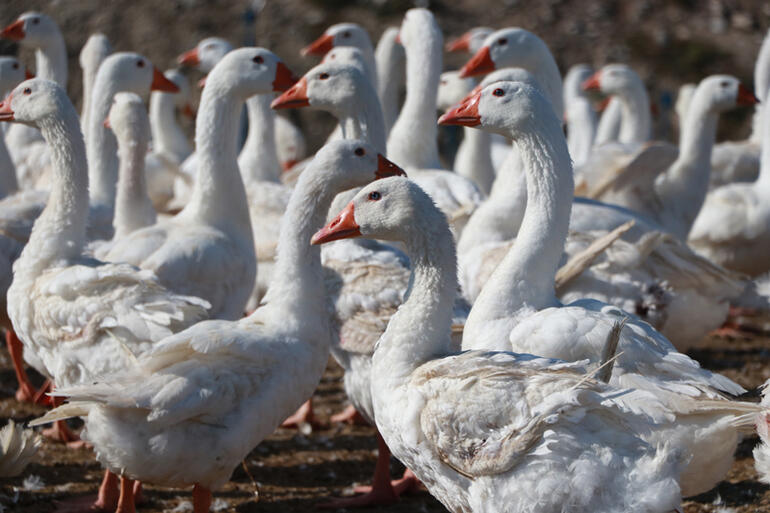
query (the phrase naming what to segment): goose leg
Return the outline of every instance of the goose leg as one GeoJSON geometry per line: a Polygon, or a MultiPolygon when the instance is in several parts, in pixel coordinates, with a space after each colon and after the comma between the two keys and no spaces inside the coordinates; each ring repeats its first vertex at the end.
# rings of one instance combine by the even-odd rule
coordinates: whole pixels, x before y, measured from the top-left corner
{"type": "Polygon", "coordinates": [[[136,513],[134,498],[134,480],[128,478],[124,476],[121,476],[120,481],[120,494],[117,507],[114,513],[136,513]]]}
{"type": "Polygon", "coordinates": [[[6,332],[6,344],[12,360],[19,387],[15,395],[16,399],[21,402],[33,402],[36,395],[36,390],[29,379],[24,367],[23,356],[23,345],[12,329],[6,332]]]}
{"type": "Polygon", "coordinates": [[[284,421],[281,425],[283,427],[292,427],[297,428],[304,424],[309,424],[314,427],[318,427],[322,424],[316,420],[314,415],[312,402],[312,398],[301,405],[297,411],[284,421]]]}
{"type": "Polygon", "coordinates": [[[364,418],[356,409],[352,404],[347,406],[347,408],[341,412],[330,417],[330,421],[333,423],[347,423],[353,425],[370,425],[364,418]]]}
{"type": "Polygon", "coordinates": [[[209,513],[212,500],[212,495],[210,490],[198,484],[196,484],[193,489],[193,503],[194,513],[209,513]]]}
{"type": "Polygon", "coordinates": [[[119,499],[118,478],[115,474],[109,471],[105,471],[104,477],[100,486],[98,494],[95,498],[93,495],[73,498],[64,501],[58,502],[54,513],[76,513],[93,512],[114,513],[118,505],[119,499]]]}
{"type": "MultiPolygon", "coordinates": [[[[53,440],[65,443],[72,448],[79,448],[85,446],[85,442],[82,441],[79,436],[70,430],[65,421],[61,420],[55,422],[53,427],[43,430],[42,435],[53,440]]],[[[63,403],[64,399],[65,398],[59,397],[52,398],[53,408],[57,407],[63,403]]]]}

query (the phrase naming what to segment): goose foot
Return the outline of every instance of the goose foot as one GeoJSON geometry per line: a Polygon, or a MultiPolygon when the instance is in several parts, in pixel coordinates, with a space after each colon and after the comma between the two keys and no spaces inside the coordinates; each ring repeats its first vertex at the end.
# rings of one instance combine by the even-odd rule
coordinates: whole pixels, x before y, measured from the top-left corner
{"type": "Polygon", "coordinates": [[[212,494],[210,490],[198,484],[196,484],[193,489],[193,503],[194,513],[209,513],[212,500],[212,494]]]}
{"type": "Polygon", "coordinates": [[[42,435],[54,441],[65,443],[69,448],[78,448],[85,447],[86,443],[80,439],[78,435],[70,430],[65,421],[56,421],[53,427],[42,430],[42,435]]]}
{"type": "Polygon", "coordinates": [[[128,478],[124,476],[121,476],[120,481],[120,495],[115,513],[136,513],[134,498],[134,480],[128,478]]]}
{"type": "Polygon", "coordinates": [[[322,427],[323,425],[315,416],[313,411],[312,398],[301,405],[297,411],[284,421],[281,425],[281,427],[288,428],[300,428],[307,425],[314,427],[322,427]]]}
{"type": "Polygon", "coordinates": [[[118,506],[119,499],[118,480],[117,476],[110,471],[106,471],[97,496],[84,496],[57,502],[57,507],[53,513],[113,513],[118,506]]]}
{"type": "Polygon", "coordinates": [[[353,425],[363,425],[368,426],[369,424],[366,420],[356,409],[353,405],[349,405],[343,411],[330,417],[330,421],[333,423],[347,423],[353,425]]]}

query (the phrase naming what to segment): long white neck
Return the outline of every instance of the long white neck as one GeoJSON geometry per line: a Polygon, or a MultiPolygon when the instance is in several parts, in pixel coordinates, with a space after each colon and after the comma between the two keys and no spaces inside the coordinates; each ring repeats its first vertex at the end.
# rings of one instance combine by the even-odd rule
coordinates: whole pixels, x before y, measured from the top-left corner
{"type": "Polygon", "coordinates": [[[622,107],[619,97],[613,96],[610,100],[600,118],[595,139],[595,147],[605,143],[618,140],[621,123],[622,107]]]}
{"type": "Polygon", "coordinates": [[[567,123],[568,147],[575,166],[581,165],[587,161],[590,156],[597,130],[597,117],[590,101],[585,98],[579,97],[575,97],[567,107],[566,119],[567,123]]]}
{"type": "Polygon", "coordinates": [[[463,134],[463,140],[459,146],[453,167],[458,174],[472,180],[486,195],[490,193],[496,174],[491,155],[491,134],[481,130],[464,127],[463,134]]]}
{"type": "Polygon", "coordinates": [[[452,236],[444,217],[431,210],[429,219],[423,210],[420,215],[426,215],[418,230],[413,230],[414,235],[404,242],[411,262],[412,272],[404,303],[392,317],[385,332],[378,343],[373,357],[372,386],[378,390],[401,386],[406,378],[419,366],[432,359],[450,352],[451,329],[453,304],[457,289],[456,254],[452,236]]]}
{"type": "Polygon", "coordinates": [[[275,116],[274,112],[269,106],[275,95],[270,94],[263,94],[250,97],[246,103],[248,114],[248,135],[244,146],[238,158],[238,163],[244,182],[248,183],[258,181],[280,182],[281,165],[278,158],[274,128],[275,116]]]}
{"type": "Polygon", "coordinates": [[[203,92],[196,123],[195,141],[198,160],[197,174],[190,201],[179,215],[193,219],[197,222],[216,226],[222,229],[235,225],[244,236],[251,236],[251,229],[247,199],[237,160],[237,136],[240,120],[240,115],[245,99],[233,93],[225,83],[226,77],[213,77],[208,80],[203,92]]]}
{"type": "Polygon", "coordinates": [[[121,90],[120,85],[111,77],[110,73],[104,72],[97,75],[93,88],[93,92],[87,130],[88,138],[86,146],[88,158],[90,193],[91,204],[103,206],[114,209],[119,162],[117,154],[117,142],[113,132],[102,125],[108,115],[114,95],[121,90]]]}
{"type": "Polygon", "coordinates": [[[383,34],[378,43],[375,54],[378,82],[378,95],[382,106],[386,135],[390,132],[398,117],[400,108],[399,99],[400,88],[404,82],[405,69],[404,64],[405,55],[403,47],[395,41],[398,34],[398,28],[390,27],[383,34]]]}
{"type": "Polygon", "coordinates": [[[50,116],[39,123],[39,127],[50,149],[52,166],[51,191],[45,208],[35,223],[29,240],[16,267],[16,272],[35,273],[56,261],[73,259],[81,256],[86,241],[86,222],[89,211],[88,188],[88,177],[86,151],[80,130],[79,121],[73,107],[60,117],[50,116]]]}
{"type": "Polygon", "coordinates": [[[18,189],[18,184],[15,166],[7,148],[5,140],[2,136],[2,132],[0,132],[0,199],[5,197],[17,191],[18,189]]]}
{"type": "MultiPolygon", "coordinates": [[[[759,191],[765,195],[770,196],[770,109],[764,109],[761,116],[762,130],[762,139],[759,176],[756,182],[759,191]]],[[[767,98],[767,91],[764,97],[767,98]]]]}
{"type": "Polygon", "coordinates": [[[648,94],[643,84],[640,79],[637,84],[636,80],[629,88],[624,90],[618,95],[621,105],[621,123],[619,137],[619,141],[624,144],[641,143],[648,141],[650,137],[651,124],[650,104],[648,94]]]}
{"type": "Polygon", "coordinates": [[[149,113],[151,130],[154,149],[157,153],[164,153],[174,155],[180,163],[191,154],[193,150],[191,145],[177,121],[174,102],[173,94],[156,91],[151,94],[149,113]]]}
{"type": "Polygon", "coordinates": [[[81,53],[81,60],[83,87],[83,103],[81,113],[81,126],[87,142],[88,138],[87,131],[89,125],[88,122],[92,101],[94,84],[99,67],[104,60],[112,51],[111,45],[105,36],[100,34],[95,34],[90,37],[81,53]]]}
{"type": "Polygon", "coordinates": [[[320,256],[320,247],[309,244],[312,235],[323,226],[325,218],[336,192],[327,179],[318,170],[318,166],[324,167],[324,163],[316,158],[301,175],[295,187],[282,220],[275,264],[269,289],[263,300],[269,307],[285,312],[301,320],[300,325],[313,334],[326,333],[329,320],[329,315],[326,309],[325,292],[320,256]]]}
{"type": "Polygon", "coordinates": [[[681,134],[679,148],[679,156],[666,172],[664,177],[659,177],[655,186],[657,195],[664,209],[664,216],[659,219],[669,231],[684,241],[707,195],[711,168],[711,156],[716,137],[719,114],[710,109],[706,98],[696,93],[686,114],[681,134]]]}
{"type": "Polygon", "coordinates": [[[558,126],[541,118],[536,129],[517,136],[515,143],[519,146],[527,181],[527,208],[514,245],[493,273],[477,298],[466,322],[464,334],[472,340],[484,329],[484,325],[491,321],[510,322],[503,333],[508,333],[516,322],[515,315],[522,309],[540,309],[558,304],[554,289],[554,279],[562,254],[568,231],[574,186],[571,163],[566,144],[558,126]]]}
{"type": "Polygon", "coordinates": [[[120,238],[138,229],[155,224],[157,215],[152,203],[148,195],[145,174],[145,159],[148,145],[147,134],[142,134],[139,130],[135,130],[122,140],[118,140],[120,163],[116,201],[113,225],[115,230],[114,237],[120,238]]]}
{"type": "Polygon", "coordinates": [[[44,46],[42,46],[35,51],[36,65],[36,77],[49,80],[54,81],[66,90],[68,76],[66,46],[61,34],[58,30],[51,34],[49,39],[44,46]]]}
{"type": "Polygon", "coordinates": [[[441,168],[438,152],[437,142],[436,103],[442,65],[442,37],[440,32],[430,27],[420,33],[420,38],[407,45],[406,51],[407,61],[407,90],[405,102],[388,140],[388,156],[403,167],[423,168],[441,168]]]}
{"type": "Polygon", "coordinates": [[[372,87],[358,87],[351,101],[346,101],[344,105],[338,106],[334,113],[338,118],[344,139],[362,139],[374,146],[376,150],[384,155],[387,149],[385,127],[382,110],[377,95],[372,87]]]}
{"type": "Polygon", "coordinates": [[[756,105],[752,121],[752,131],[750,139],[757,143],[763,143],[764,139],[763,134],[766,127],[762,120],[762,114],[768,98],[767,92],[770,87],[770,31],[768,31],[761,46],[754,69],[754,81],[755,93],[760,102],[756,105]]]}

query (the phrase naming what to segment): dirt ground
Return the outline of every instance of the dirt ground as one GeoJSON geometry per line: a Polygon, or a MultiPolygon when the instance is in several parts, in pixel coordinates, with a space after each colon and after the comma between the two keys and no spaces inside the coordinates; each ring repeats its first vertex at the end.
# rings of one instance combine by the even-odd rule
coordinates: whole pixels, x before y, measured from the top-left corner
{"type": "MultiPolygon", "coordinates": [[[[353,484],[368,484],[376,458],[376,444],[373,428],[338,424],[317,429],[305,435],[296,430],[280,429],[248,455],[246,463],[250,477],[242,467],[235,468],[231,482],[216,494],[212,511],[247,513],[254,512],[296,513],[312,511],[331,497],[351,494],[353,484]]],[[[95,493],[102,475],[102,470],[89,449],[70,449],[47,440],[36,458],[22,476],[0,482],[0,511],[24,513],[46,513],[55,511],[57,502],[95,493]]],[[[759,439],[750,437],[741,444],[736,455],[736,461],[726,480],[714,490],[685,502],[684,513],[720,512],[727,513],[770,512],[770,487],[758,482],[750,452],[759,439]]],[[[764,382],[770,375],[770,338],[758,336],[744,339],[710,338],[703,348],[693,353],[705,367],[721,372],[750,390],[764,382]]],[[[7,351],[0,351],[0,423],[5,423],[8,417],[23,422],[42,414],[46,408],[19,403],[12,398],[15,382],[7,351]]],[[[317,415],[327,424],[330,416],[344,408],[346,401],[341,381],[342,371],[331,359],[326,373],[314,397],[317,415]]],[[[189,490],[178,490],[148,486],[145,491],[146,502],[138,507],[141,513],[192,512],[189,490]]],[[[424,490],[404,497],[397,504],[368,510],[381,512],[438,512],[446,510],[424,490]]],[[[394,478],[403,473],[403,466],[393,459],[391,469],[394,478]]]]}

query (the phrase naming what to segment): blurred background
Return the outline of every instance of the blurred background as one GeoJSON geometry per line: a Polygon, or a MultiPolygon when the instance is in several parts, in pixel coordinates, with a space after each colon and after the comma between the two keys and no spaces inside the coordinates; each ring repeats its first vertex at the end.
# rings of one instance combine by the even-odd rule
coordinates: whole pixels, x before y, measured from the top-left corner
{"type": "MultiPolygon", "coordinates": [[[[369,30],[374,44],[387,26],[398,26],[405,10],[414,6],[428,7],[435,13],[447,41],[474,26],[504,27],[520,26],[536,33],[551,47],[563,74],[572,65],[583,61],[598,67],[611,61],[631,64],[647,83],[656,111],[656,138],[675,139],[676,131],[671,131],[671,116],[678,86],[714,73],[732,73],[750,87],[753,83],[753,65],[764,35],[770,25],[770,2],[760,0],[306,0],[33,0],[3,0],[0,21],[4,27],[24,11],[38,10],[50,15],[59,23],[67,43],[70,70],[68,90],[79,107],[82,89],[78,55],[89,34],[99,31],[107,35],[116,51],[136,51],[146,55],[160,70],[176,66],[176,56],[193,47],[202,37],[221,36],[238,46],[259,44],[277,53],[298,76],[318,62],[316,57],[301,58],[300,49],[320,35],[330,24],[353,20],[369,30]]],[[[318,149],[333,125],[332,116],[304,109],[285,112],[306,132],[311,150],[318,149]]],[[[736,109],[722,116],[719,138],[741,139],[748,134],[751,109],[736,109]]],[[[469,56],[445,54],[444,69],[458,69],[469,56]]],[[[0,54],[18,54],[17,44],[0,39],[0,54]]],[[[33,69],[33,55],[22,50],[21,58],[33,69]]],[[[200,75],[190,70],[191,76],[196,82],[200,75]]]]}

